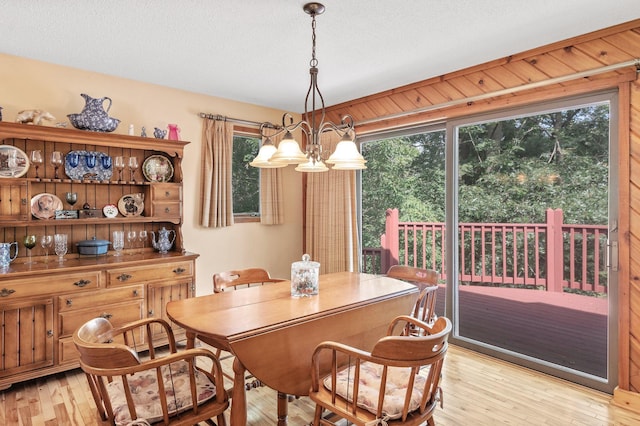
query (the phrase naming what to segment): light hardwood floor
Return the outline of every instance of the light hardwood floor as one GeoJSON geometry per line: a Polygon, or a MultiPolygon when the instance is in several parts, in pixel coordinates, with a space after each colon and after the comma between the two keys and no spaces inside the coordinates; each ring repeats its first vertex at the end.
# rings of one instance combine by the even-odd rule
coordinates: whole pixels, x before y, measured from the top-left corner
{"type": "MultiPolygon", "coordinates": [[[[640,424],[640,415],[609,404],[611,396],[595,391],[451,345],[445,364],[442,386],[444,393],[444,409],[438,408],[435,415],[436,424],[440,426],[529,425],[572,425],[596,426],[605,425],[628,426],[640,424]]],[[[107,424],[98,420],[93,401],[84,376],[80,369],[18,384],[0,393],[0,425],[69,425],[78,426],[107,424]]],[[[271,426],[276,424],[276,393],[266,387],[248,391],[247,396],[249,409],[248,424],[252,426],[271,426]]],[[[313,407],[308,399],[304,397],[289,403],[289,425],[296,426],[308,424],[312,419],[313,407]]]]}

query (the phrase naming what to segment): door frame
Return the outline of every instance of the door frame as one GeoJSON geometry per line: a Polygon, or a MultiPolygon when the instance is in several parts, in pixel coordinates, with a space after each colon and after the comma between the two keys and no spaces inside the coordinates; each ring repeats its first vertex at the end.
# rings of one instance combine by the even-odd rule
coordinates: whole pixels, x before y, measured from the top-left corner
{"type": "Polygon", "coordinates": [[[618,99],[618,89],[575,96],[513,108],[479,114],[450,120],[446,126],[446,181],[446,259],[447,275],[445,309],[445,315],[453,321],[453,331],[449,339],[453,343],[498,358],[612,394],[618,382],[618,317],[618,287],[617,258],[613,269],[611,256],[609,257],[608,278],[608,306],[607,333],[608,337],[607,360],[607,378],[605,379],[522,355],[517,354],[462,337],[459,332],[458,272],[459,268],[458,225],[458,128],[465,125],[481,122],[495,121],[512,117],[548,112],[561,109],[575,108],[601,102],[609,102],[609,169],[608,184],[609,246],[618,244],[618,227],[613,225],[620,222],[618,191],[619,163],[618,123],[620,118],[618,99]]]}

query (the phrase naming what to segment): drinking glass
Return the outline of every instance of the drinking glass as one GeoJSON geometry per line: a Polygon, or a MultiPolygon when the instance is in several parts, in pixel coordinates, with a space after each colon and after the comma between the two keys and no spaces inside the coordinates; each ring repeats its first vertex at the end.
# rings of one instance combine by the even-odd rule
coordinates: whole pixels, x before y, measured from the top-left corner
{"type": "Polygon", "coordinates": [[[49,246],[50,248],[53,242],[53,238],[52,235],[42,235],[40,238],[40,244],[43,249],[45,253],[45,263],[48,263],[48,258],[49,246]]]}
{"type": "Polygon", "coordinates": [[[130,157],[129,160],[129,167],[131,175],[131,181],[134,181],[134,175],[139,166],[138,159],[135,157],[130,157]]]}
{"type": "Polygon", "coordinates": [[[8,168],[9,168],[11,173],[11,177],[14,177],[19,167],[18,161],[17,152],[16,150],[10,150],[7,155],[8,156],[7,161],[8,168]]]}
{"type": "Polygon", "coordinates": [[[124,231],[113,231],[112,236],[112,246],[115,252],[114,256],[120,256],[122,251],[124,247],[124,231]]]}
{"type": "Polygon", "coordinates": [[[141,230],[138,235],[140,242],[141,240],[142,246],[142,252],[144,252],[145,246],[147,240],[148,234],[146,230],[141,230]]]}
{"type": "Polygon", "coordinates": [[[59,179],[58,168],[62,165],[62,161],[63,157],[61,152],[57,151],[53,151],[51,155],[50,163],[54,168],[54,177],[55,179],[59,179]]]}
{"type": "Polygon", "coordinates": [[[64,256],[67,252],[67,234],[54,234],[54,251],[58,257],[58,261],[61,263],[65,261],[64,256]]]}
{"type": "Polygon", "coordinates": [[[40,165],[43,164],[43,159],[42,152],[39,150],[33,150],[35,151],[31,151],[30,158],[31,163],[35,166],[35,175],[36,179],[40,179],[39,178],[38,170],[40,165]]]}
{"type": "Polygon", "coordinates": [[[26,264],[30,264],[37,263],[32,261],[32,251],[31,249],[35,247],[37,243],[37,239],[36,235],[25,235],[23,239],[23,243],[26,249],[27,249],[28,257],[28,261],[24,263],[26,264]]]}
{"type": "Polygon", "coordinates": [[[111,157],[107,155],[104,155],[99,158],[104,169],[106,170],[110,169],[112,165],[112,161],[111,157]]]}
{"type": "Polygon", "coordinates": [[[77,201],[77,193],[75,192],[66,192],[65,195],[65,199],[70,206],[73,207],[73,206],[77,201]]]}
{"type": "Polygon", "coordinates": [[[66,157],[67,161],[72,168],[78,167],[79,163],[79,154],[76,152],[69,152],[66,157]]]}
{"type": "MultiPolygon", "coordinates": [[[[129,242],[131,250],[132,249],[133,249],[135,245],[136,244],[134,244],[137,239],[137,236],[136,231],[132,230],[131,230],[127,232],[127,241],[129,242]]],[[[134,255],[133,250],[132,250],[130,254],[134,255]]]]}
{"type": "Polygon", "coordinates": [[[86,165],[91,169],[93,169],[96,165],[96,154],[94,153],[86,153],[85,156],[86,165]]]}
{"type": "Polygon", "coordinates": [[[121,156],[116,156],[114,162],[114,167],[118,170],[119,174],[119,181],[122,181],[122,172],[125,167],[124,158],[121,156]]]}

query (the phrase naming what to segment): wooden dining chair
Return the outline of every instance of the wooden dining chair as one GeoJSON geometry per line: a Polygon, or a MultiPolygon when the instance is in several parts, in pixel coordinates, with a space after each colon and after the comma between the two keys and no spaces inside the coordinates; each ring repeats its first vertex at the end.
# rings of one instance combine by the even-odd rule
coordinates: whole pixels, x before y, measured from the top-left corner
{"type": "MultiPolygon", "coordinates": [[[[213,274],[213,289],[214,293],[220,293],[228,291],[238,290],[255,286],[285,281],[284,279],[272,278],[267,270],[260,268],[249,268],[243,269],[231,270],[213,274]]],[[[261,382],[249,374],[246,377],[245,389],[248,390],[262,386],[261,382]]],[[[221,349],[216,348],[215,352],[217,357],[222,360],[232,358],[231,354],[223,354],[221,349]]],[[[214,346],[213,342],[209,342],[205,336],[197,336],[201,341],[210,345],[214,346]]],[[[227,371],[223,371],[224,376],[233,382],[233,374],[227,371]]]]}
{"type": "Polygon", "coordinates": [[[309,397],[316,403],[313,425],[334,425],[333,421],[338,417],[359,426],[372,425],[420,425],[424,423],[434,426],[433,412],[438,403],[442,404],[442,391],[440,387],[440,379],[452,323],[445,317],[440,317],[431,326],[410,316],[399,316],[394,319],[389,326],[386,336],[379,339],[370,352],[336,342],[327,341],[318,345],[312,355],[311,386],[309,397]],[[405,331],[408,327],[423,329],[420,336],[407,336],[405,331]],[[332,414],[323,417],[326,410],[332,414]]]}
{"type": "Polygon", "coordinates": [[[394,265],[388,271],[387,276],[409,282],[417,285],[421,290],[413,309],[412,315],[420,320],[428,323],[432,322],[436,319],[435,308],[437,296],[438,273],[434,270],[424,269],[401,265],[394,265]]]}
{"type": "Polygon", "coordinates": [[[231,288],[235,290],[252,286],[284,281],[283,279],[272,278],[267,270],[259,268],[250,268],[246,269],[232,270],[226,272],[216,273],[213,276],[213,292],[218,293],[223,292],[231,288]]]}
{"type": "Polygon", "coordinates": [[[116,328],[105,318],[99,317],[86,322],[73,333],[73,341],[80,354],[80,365],[86,376],[101,419],[116,425],[137,424],[149,424],[160,422],[165,425],[192,425],[202,421],[215,425],[211,419],[216,417],[218,426],[226,425],[224,412],[229,406],[229,398],[224,388],[220,362],[212,352],[202,348],[177,351],[174,336],[168,323],[161,319],[149,318],[136,321],[116,328]],[[169,354],[157,357],[151,338],[151,329],[159,325],[163,328],[169,339],[169,354]],[[142,358],[137,351],[148,350],[148,355],[142,358]],[[139,347],[138,342],[147,342],[139,347]]]}

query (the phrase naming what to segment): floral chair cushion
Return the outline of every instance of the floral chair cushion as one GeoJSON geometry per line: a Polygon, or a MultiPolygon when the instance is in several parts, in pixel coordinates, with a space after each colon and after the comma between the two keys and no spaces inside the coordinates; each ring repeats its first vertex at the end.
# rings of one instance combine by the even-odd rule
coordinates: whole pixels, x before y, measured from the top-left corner
{"type": "MultiPolygon", "coordinates": [[[[387,377],[382,414],[385,419],[396,419],[401,417],[411,372],[410,367],[389,367],[387,377]]],[[[379,392],[383,366],[368,362],[361,363],[359,390],[357,405],[374,414],[377,414],[379,392]]],[[[336,393],[351,402],[353,401],[353,392],[354,366],[339,372],[336,379],[336,393]]],[[[425,386],[425,377],[416,374],[409,406],[409,412],[416,410],[419,406],[425,386]]],[[[327,389],[332,390],[332,381],[330,375],[324,379],[324,385],[327,389]]]]}
{"type": "MultiPolygon", "coordinates": [[[[158,388],[156,370],[152,369],[140,372],[130,376],[127,379],[134,401],[137,417],[151,423],[161,420],[163,416],[158,388]]],[[[192,408],[189,375],[189,364],[185,361],[179,361],[162,367],[162,372],[168,409],[170,414],[187,410],[192,408]]],[[[115,424],[119,426],[129,424],[132,420],[128,408],[122,382],[118,379],[108,384],[107,389],[114,413],[115,424]]],[[[196,377],[197,405],[201,404],[215,396],[216,390],[215,386],[206,375],[196,371],[196,377]]]]}

